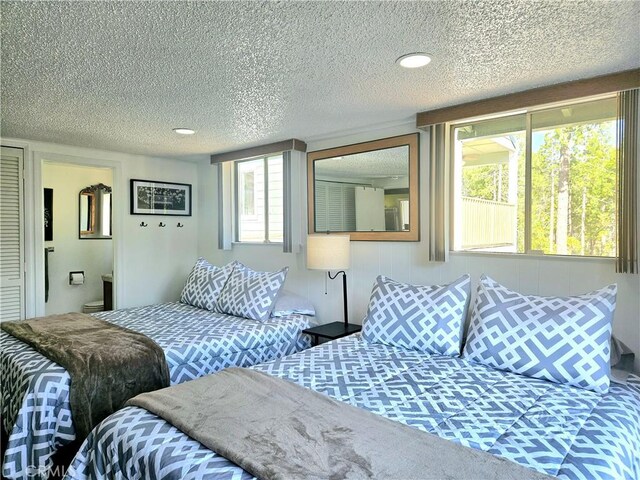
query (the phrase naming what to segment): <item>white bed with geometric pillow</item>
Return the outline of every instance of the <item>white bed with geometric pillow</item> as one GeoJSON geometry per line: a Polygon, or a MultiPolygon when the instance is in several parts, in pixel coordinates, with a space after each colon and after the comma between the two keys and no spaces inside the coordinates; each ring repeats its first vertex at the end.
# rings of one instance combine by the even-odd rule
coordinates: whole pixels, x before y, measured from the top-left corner
{"type": "MultiPolygon", "coordinates": [[[[230,366],[249,366],[297,352],[310,346],[310,338],[301,332],[312,325],[311,316],[293,313],[289,304],[287,312],[279,311],[277,306],[268,305],[268,316],[260,320],[245,318],[200,308],[181,302],[176,302],[98,313],[93,316],[143,334],[155,341],[164,351],[170,374],[170,383],[174,385],[209,374],[230,366]]],[[[2,475],[9,479],[24,478],[29,472],[38,471],[44,472],[51,466],[53,454],[76,439],[69,401],[70,377],[66,370],[26,344],[0,330],[0,370],[2,374],[2,428],[9,435],[2,465],[2,475]]],[[[227,280],[214,290],[201,291],[211,284],[211,270],[202,259],[197,263],[183,292],[183,301],[195,302],[195,296],[202,302],[210,301],[208,308],[215,308],[215,299],[222,292],[227,280]],[[193,280],[202,281],[200,288],[194,288],[193,280]]],[[[226,270],[227,278],[236,265],[226,270]]],[[[299,310],[313,314],[307,307],[299,310]]],[[[264,314],[262,310],[254,313],[258,317],[264,314]]]]}
{"type": "MultiPolygon", "coordinates": [[[[481,450],[560,479],[640,479],[640,378],[631,374],[625,384],[610,383],[592,368],[609,350],[600,340],[591,345],[580,325],[610,331],[611,314],[615,303],[615,288],[608,287],[591,295],[554,300],[555,307],[540,300],[531,310],[522,303],[515,308],[519,312],[555,311],[545,329],[531,329],[528,341],[540,334],[551,337],[558,334],[556,316],[576,324],[563,335],[570,343],[585,339],[585,354],[594,353],[583,365],[566,369],[567,378],[539,378],[547,374],[534,367],[530,376],[486,364],[499,351],[512,361],[517,349],[512,351],[484,329],[500,309],[485,303],[487,298],[477,297],[471,334],[478,343],[468,347],[463,356],[442,353],[458,342],[454,332],[464,318],[468,293],[468,276],[446,285],[433,287],[411,286],[380,277],[376,280],[362,334],[356,334],[251,368],[282,378],[330,397],[462,445],[481,450]],[[446,335],[438,337],[431,332],[415,342],[416,326],[425,331],[447,319],[446,335]],[[408,298],[432,312],[423,319],[408,298]],[[433,309],[435,298],[440,298],[448,306],[433,309]],[[574,312],[567,312],[562,302],[570,305],[574,312]],[[441,343],[445,336],[451,344],[441,343]],[[498,346],[493,352],[492,341],[498,346]]],[[[91,478],[120,479],[251,479],[251,474],[194,440],[164,420],[139,407],[126,407],[103,421],[89,436],[69,469],[68,479],[81,480],[91,478]]],[[[485,285],[499,296],[507,293],[497,284],[483,278],[485,285]]],[[[507,322],[516,327],[522,322],[506,314],[507,322]]],[[[515,293],[513,306],[521,300],[515,293]]],[[[528,360],[529,369],[536,362],[528,360]]],[[[537,302],[542,297],[528,298],[537,302]]],[[[505,329],[500,336],[510,335],[505,329]]]]}

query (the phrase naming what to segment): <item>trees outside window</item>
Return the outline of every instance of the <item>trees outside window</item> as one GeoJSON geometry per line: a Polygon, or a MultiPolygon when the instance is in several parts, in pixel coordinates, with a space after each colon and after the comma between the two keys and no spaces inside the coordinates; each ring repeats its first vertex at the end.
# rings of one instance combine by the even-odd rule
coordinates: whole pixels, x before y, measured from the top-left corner
{"type": "Polygon", "coordinates": [[[611,257],[616,255],[616,154],[615,133],[616,103],[614,97],[462,125],[453,126],[454,188],[453,225],[454,250],[470,250],[496,252],[531,253],[611,257]]]}

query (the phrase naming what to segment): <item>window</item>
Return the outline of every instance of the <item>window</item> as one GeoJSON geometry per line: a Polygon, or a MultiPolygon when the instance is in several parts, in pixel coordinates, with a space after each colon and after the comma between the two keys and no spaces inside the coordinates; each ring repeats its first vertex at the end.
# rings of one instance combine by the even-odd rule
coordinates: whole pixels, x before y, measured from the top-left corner
{"type": "Polygon", "coordinates": [[[250,216],[255,216],[255,171],[249,170],[241,173],[239,181],[239,189],[242,194],[242,209],[243,215],[250,216]]]}
{"type": "Polygon", "coordinates": [[[469,123],[452,125],[453,183],[453,214],[452,218],[453,250],[549,254],[611,257],[616,255],[616,98],[577,103],[469,123]]]}
{"type": "Polygon", "coordinates": [[[283,242],[283,164],[282,155],[278,155],[248,160],[235,161],[235,190],[236,212],[235,226],[236,230],[236,242],[283,242]]]}

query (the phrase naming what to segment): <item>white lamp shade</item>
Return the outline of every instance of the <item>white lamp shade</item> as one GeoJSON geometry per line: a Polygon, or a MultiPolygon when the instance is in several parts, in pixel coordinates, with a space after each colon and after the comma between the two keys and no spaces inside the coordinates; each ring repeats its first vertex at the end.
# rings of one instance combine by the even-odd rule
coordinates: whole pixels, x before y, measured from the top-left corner
{"type": "Polygon", "coordinates": [[[350,266],[350,235],[319,234],[317,235],[307,235],[307,268],[317,270],[347,270],[350,266]]]}

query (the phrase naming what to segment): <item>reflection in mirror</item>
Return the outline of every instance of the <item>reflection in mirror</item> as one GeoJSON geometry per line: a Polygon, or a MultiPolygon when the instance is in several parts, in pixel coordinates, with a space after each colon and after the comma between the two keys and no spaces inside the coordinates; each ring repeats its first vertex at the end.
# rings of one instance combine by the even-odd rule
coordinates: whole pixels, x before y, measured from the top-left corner
{"type": "Polygon", "coordinates": [[[84,188],[79,195],[79,239],[107,239],[112,238],[112,200],[111,187],[101,184],[97,184],[84,188]]]}
{"type": "Polygon", "coordinates": [[[93,217],[95,213],[95,193],[84,193],[80,192],[80,236],[94,233],[93,229],[95,224],[95,220],[93,217]]]}
{"type": "Polygon", "coordinates": [[[417,134],[413,134],[322,151],[309,153],[309,188],[314,192],[310,199],[310,232],[357,232],[351,235],[352,240],[418,240],[417,183],[417,134]]]}
{"type": "Polygon", "coordinates": [[[398,147],[329,158],[315,161],[315,179],[316,231],[400,231],[409,229],[409,187],[408,178],[409,172],[408,145],[398,147]],[[406,202],[404,208],[404,218],[402,202],[406,202]]]}

